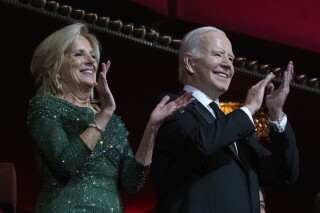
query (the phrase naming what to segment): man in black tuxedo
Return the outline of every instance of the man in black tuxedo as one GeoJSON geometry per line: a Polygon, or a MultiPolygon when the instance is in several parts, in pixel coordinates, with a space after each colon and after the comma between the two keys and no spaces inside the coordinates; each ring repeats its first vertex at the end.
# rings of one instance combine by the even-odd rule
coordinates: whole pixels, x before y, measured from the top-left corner
{"type": "Polygon", "coordinates": [[[227,91],[234,73],[233,61],[234,57],[231,44],[223,31],[212,27],[202,27],[192,31],[185,36],[180,47],[179,58],[179,80],[184,86],[183,90],[177,94],[169,94],[172,100],[178,97],[183,93],[191,91],[195,100],[183,110],[166,120],[159,130],[157,135],[153,160],[153,166],[156,178],[157,204],[157,213],[260,213],[259,196],[259,186],[283,185],[292,184],[297,180],[299,172],[299,157],[294,134],[283,108],[287,96],[289,92],[289,84],[293,75],[293,65],[291,61],[283,75],[283,81],[276,90],[271,81],[275,76],[271,73],[249,89],[244,103],[242,107],[224,116],[218,107],[219,97],[227,91]],[[252,116],[261,106],[264,99],[268,110],[270,129],[271,151],[263,147],[254,137],[255,127],[252,116]]]}

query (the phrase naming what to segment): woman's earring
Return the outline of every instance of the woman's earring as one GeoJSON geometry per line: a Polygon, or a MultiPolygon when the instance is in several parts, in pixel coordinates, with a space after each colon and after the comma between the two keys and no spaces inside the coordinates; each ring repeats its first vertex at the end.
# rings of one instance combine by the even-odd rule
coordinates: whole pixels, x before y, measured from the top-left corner
{"type": "Polygon", "coordinates": [[[57,86],[58,89],[61,90],[62,90],[62,83],[58,80],[56,80],[57,86]]]}

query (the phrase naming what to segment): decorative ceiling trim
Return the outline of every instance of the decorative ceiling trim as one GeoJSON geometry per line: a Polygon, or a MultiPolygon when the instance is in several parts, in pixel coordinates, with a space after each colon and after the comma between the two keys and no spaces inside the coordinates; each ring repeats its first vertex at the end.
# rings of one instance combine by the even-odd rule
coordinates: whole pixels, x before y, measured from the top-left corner
{"type": "MultiPolygon", "coordinates": [[[[143,25],[138,26],[138,27],[131,23],[129,24],[125,24],[119,19],[112,20],[106,16],[100,16],[95,13],[86,13],[85,10],[79,9],[74,9],[69,5],[60,5],[57,1],[35,0],[0,0],[0,2],[6,4],[56,19],[66,22],[85,22],[88,26],[88,27],[111,36],[131,41],[143,45],[154,48],[173,54],[178,54],[178,50],[181,42],[179,39],[174,39],[169,35],[163,35],[152,28],[148,28],[143,25]]],[[[259,64],[259,62],[255,60],[248,61],[245,57],[236,57],[234,63],[236,73],[262,79],[268,73],[272,72],[276,75],[275,82],[280,83],[283,69],[278,67],[273,67],[268,64],[259,64]]],[[[320,82],[319,78],[309,78],[305,75],[296,75],[290,84],[292,88],[296,88],[308,92],[316,94],[320,94],[320,82]]]]}
{"type": "Polygon", "coordinates": [[[119,19],[112,20],[108,17],[104,16],[99,16],[95,13],[86,13],[85,10],[79,9],[74,9],[69,5],[59,5],[59,3],[55,1],[37,0],[0,0],[0,2],[32,12],[47,16],[67,23],[74,22],[85,22],[88,26],[88,27],[100,32],[116,37],[120,38],[165,51],[171,53],[176,54],[178,49],[180,40],[175,40],[170,36],[159,36],[159,33],[152,29],[148,29],[142,25],[137,27],[132,24],[125,24],[119,19]]]}

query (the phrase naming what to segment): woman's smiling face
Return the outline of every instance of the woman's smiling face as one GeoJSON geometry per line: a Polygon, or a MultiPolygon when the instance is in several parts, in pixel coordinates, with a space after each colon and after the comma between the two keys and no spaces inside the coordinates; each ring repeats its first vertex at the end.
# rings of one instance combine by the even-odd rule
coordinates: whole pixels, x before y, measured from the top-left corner
{"type": "Polygon", "coordinates": [[[95,59],[94,52],[88,40],[84,36],[79,36],[73,43],[68,51],[64,55],[64,60],[62,66],[58,75],[58,79],[61,83],[63,87],[63,90],[68,89],[66,90],[74,89],[82,91],[82,89],[88,90],[88,88],[92,89],[96,80],[97,69],[98,65],[95,59]]]}

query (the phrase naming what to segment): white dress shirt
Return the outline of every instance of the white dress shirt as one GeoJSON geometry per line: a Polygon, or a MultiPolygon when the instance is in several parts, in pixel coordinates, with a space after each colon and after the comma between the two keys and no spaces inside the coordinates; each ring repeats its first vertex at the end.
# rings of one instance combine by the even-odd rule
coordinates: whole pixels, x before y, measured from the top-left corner
{"type": "MultiPolygon", "coordinates": [[[[197,99],[200,103],[208,109],[210,113],[214,115],[215,118],[216,116],[209,104],[214,101],[219,107],[219,100],[213,100],[208,96],[204,93],[196,88],[189,85],[184,85],[183,91],[184,90],[187,92],[192,92],[193,97],[197,99]]],[[[277,121],[273,121],[269,120],[269,124],[273,127],[276,132],[283,132],[287,123],[287,117],[284,113],[284,115],[281,119],[277,121]]],[[[239,108],[244,111],[252,122],[254,124],[253,118],[251,113],[247,107],[242,106],[242,107],[239,108]]]]}

